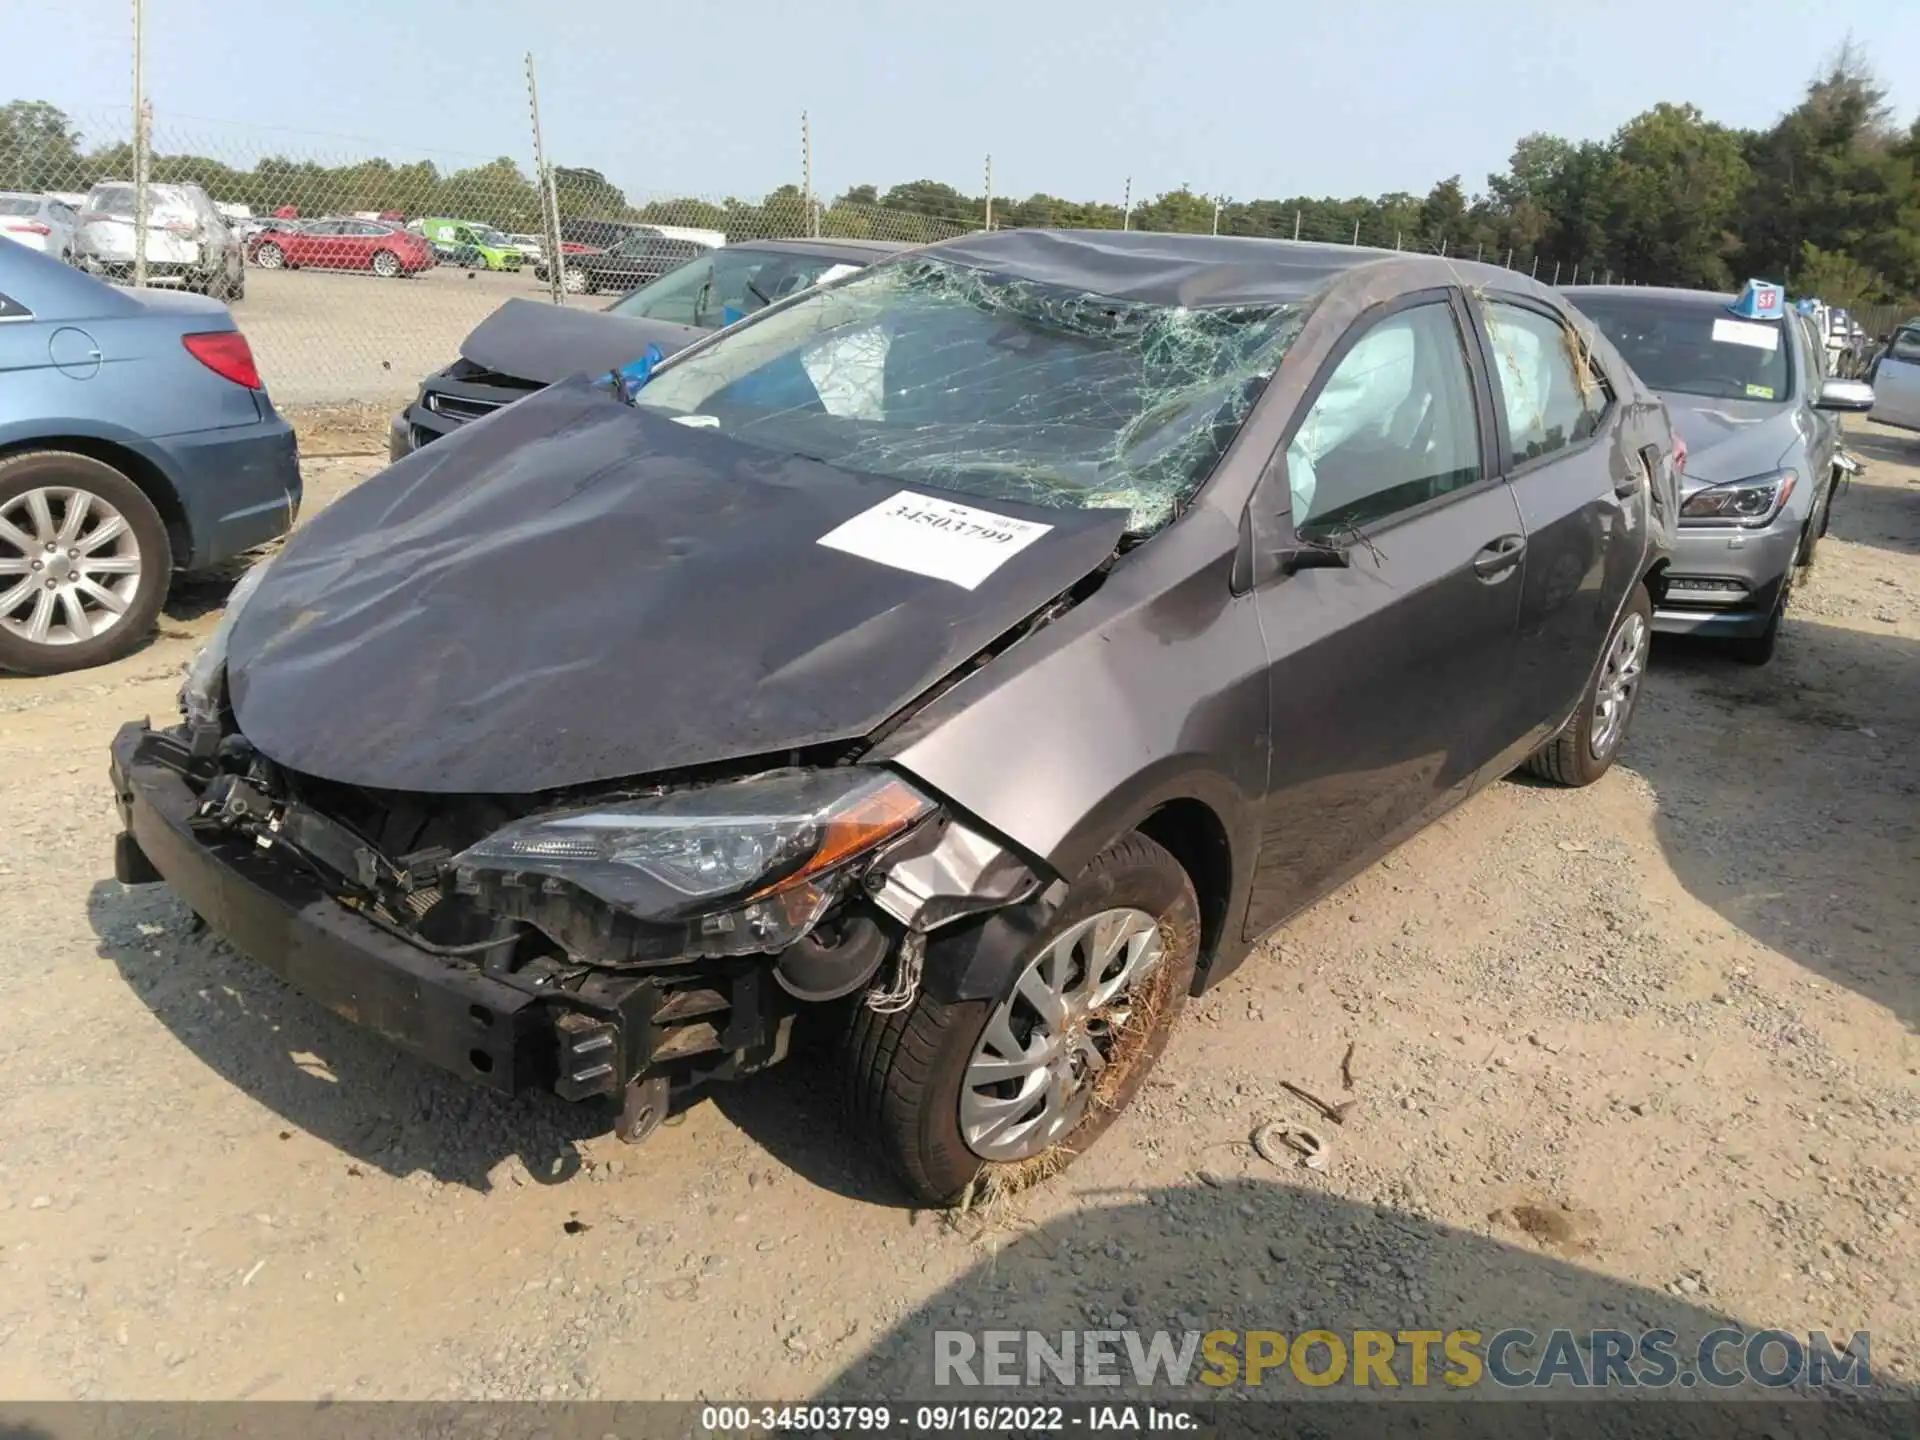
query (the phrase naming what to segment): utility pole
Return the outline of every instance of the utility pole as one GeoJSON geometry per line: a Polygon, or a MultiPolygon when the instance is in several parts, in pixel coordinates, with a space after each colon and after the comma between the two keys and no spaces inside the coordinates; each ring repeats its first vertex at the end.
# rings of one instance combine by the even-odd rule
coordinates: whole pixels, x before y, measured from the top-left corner
{"type": "Polygon", "coordinates": [[[144,89],[144,0],[132,0],[133,46],[133,69],[132,82],[134,125],[134,172],[135,204],[133,284],[137,287],[145,287],[147,283],[147,232],[149,213],[148,181],[149,115],[144,89]]]}
{"type": "Polygon", "coordinates": [[[1357,247],[1359,243],[1360,221],[1356,218],[1353,229],[1352,245],[1357,247]]]}
{"type": "Polygon", "coordinates": [[[1296,243],[1300,239],[1301,223],[1301,211],[1296,208],[1295,225],[1293,231],[1293,239],[1296,243]]]}
{"type": "Polygon", "coordinates": [[[991,153],[985,158],[985,210],[984,229],[990,233],[993,229],[993,189],[991,153]]]}
{"type": "Polygon", "coordinates": [[[529,96],[537,182],[540,190],[544,247],[547,260],[547,275],[551,304],[564,305],[564,250],[560,230],[554,173],[545,156],[534,60],[532,53],[526,54],[526,71],[529,96]]]}
{"type": "Polygon", "coordinates": [[[1219,226],[1222,204],[1219,198],[1215,197],[1213,202],[1212,235],[1217,237],[1219,233],[1219,226]]]}
{"type": "Polygon", "coordinates": [[[819,228],[814,203],[811,136],[809,114],[803,110],[801,118],[803,185],[803,197],[807,215],[807,234],[817,237],[819,228]]]}
{"type": "Polygon", "coordinates": [[[1400,250],[1401,246],[1401,231],[1396,229],[1393,248],[1396,252],[1400,250]]]}
{"type": "Polygon", "coordinates": [[[1131,176],[1126,178],[1123,205],[1123,230],[1130,230],[1131,198],[1131,176]]]}

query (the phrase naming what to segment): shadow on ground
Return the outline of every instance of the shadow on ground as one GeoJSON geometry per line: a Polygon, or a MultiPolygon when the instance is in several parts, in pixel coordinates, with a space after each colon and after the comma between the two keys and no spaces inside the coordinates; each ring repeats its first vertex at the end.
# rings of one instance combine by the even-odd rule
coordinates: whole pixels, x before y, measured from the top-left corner
{"type": "MultiPolygon", "coordinates": [[[[1672,1331],[1675,1368],[1667,1394],[1695,1398],[1731,1392],[1775,1401],[1751,1407],[1763,1426],[1747,1432],[1720,1423],[1698,1433],[1670,1407],[1640,1411],[1658,1434],[1895,1434],[1914,1419],[1910,1393],[1875,1376],[1871,1388],[1829,1387],[1831,1395],[1873,1394],[1875,1407],[1780,1405],[1777,1390],[1711,1391],[1696,1362],[1702,1338],[1732,1325],[1762,1331],[1765,1317],[1729,1317],[1714,1308],[1711,1276],[1689,1275],[1690,1297],[1635,1285],[1600,1273],[1572,1217],[1559,1241],[1533,1241],[1503,1215],[1481,1234],[1266,1178],[1269,1171],[1219,1185],[1085,1194],[1094,1203],[1041,1227],[1021,1227],[1013,1211],[958,1222],[973,1227],[981,1258],[962,1277],[879,1335],[828,1383],[823,1398],[909,1397],[963,1403],[1075,1399],[1114,1403],[1144,1395],[1163,1400],[1354,1400],[1354,1331],[1478,1331],[1483,1354],[1500,1331],[1525,1330],[1534,1338],[1502,1350],[1506,1374],[1534,1378],[1552,1353],[1550,1331],[1672,1331]],[[1137,1385],[1124,1343],[1116,1340],[1118,1386],[1066,1385],[1038,1366],[1035,1384],[1010,1388],[935,1383],[936,1332],[999,1329],[1040,1330],[1058,1350],[1061,1332],[1278,1331],[1287,1359],[1255,1386],[1201,1384],[1198,1356],[1185,1386],[1137,1385]],[[1332,1385],[1303,1385],[1291,1368],[1293,1340],[1314,1329],[1340,1337],[1341,1351],[1316,1343],[1302,1359],[1309,1373],[1339,1372],[1332,1385]],[[1829,1432],[1819,1421],[1844,1414],[1852,1424],[1829,1432]]],[[[1470,1415],[1429,1406],[1373,1412],[1358,1429],[1351,1411],[1315,1404],[1286,1433],[1383,1435],[1389,1423],[1426,1435],[1509,1433],[1503,1422],[1529,1417],[1515,1435],[1630,1433],[1565,1425],[1578,1412],[1558,1407],[1556,1422],[1516,1405],[1470,1415]]],[[[1435,1344],[1426,1389],[1412,1386],[1412,1346],[1396,1342],[1390,1362],[1400,1386],[1389,1393],[1375,1371],[1373,1392],[1397,1398],[1572,1398],[1570,1385],[1515,1390],[1496,1384],[1491,1368],[1476,1386],[1447,1385],[1444,1374],[1468,1374],[1435,1344]]],[[[1211,1413],[1218,1424],[1242,1414],[1248,1433],[1283,1433],[1273,1417],[1250,1406],[1225,1405],[1211,1413]]],[[[1571,1375],[1591,1370],[1592,1350],[1575,1344],[1555,1360],[1571,1375]]],[[[1762,1357],[1772,1373],[1786,1375],[1789,1355],[1779,1348],[1762,1357]]],[[[1636,1377],[1658,1374],[1644,1353],[1627,1361],[1636,1377]]],[[[1744,1347],[1714,1350],[1722,1372],[1744,1347]]],[[[1024,1351],[1016,1351],[1015,1374],[1024,1382],[1024,1351]]],[[[1529,1216],[1543,1234],[1560,1229],[1529,1216]]],[[[1831,1337],[1837,1352],[1853,1337],[1831,1337]]]]}
{"type": "Polygon", "coordinates": [[[1762,944],[1889,1009],[1910,1028],[1920,1026],[1920,702],[1920,645],[1911,640],[1792,618],[1791,612],[1773,663],[1757,669],[1728,660],[1711,646],[1683,641],[1659,644],[1625,762],[1649,779],[1658,797],[1658,835],[1670,866],[1691,894],[1762,944]]]}
{"type": "Polygon", "coordinates": [[[580,1170],[579,1142],[610,1129],[609,1113],[595,1106],[570,1106],[550,1096],[501,1097],[420,1063],[321,1007],[195,925],[193,917],[164,886],[125,887],[110,879],[94,883],[86,905],[100,954],[118,967],[131,989],[180,1042],[216,1073],[297,1128],[333,1145],[351,1158],[400,1177],[422,1170],[444,1182],[488,1191],[498,1163],[516,1155],[539,1183],[563,1183],[580,1170]]]}

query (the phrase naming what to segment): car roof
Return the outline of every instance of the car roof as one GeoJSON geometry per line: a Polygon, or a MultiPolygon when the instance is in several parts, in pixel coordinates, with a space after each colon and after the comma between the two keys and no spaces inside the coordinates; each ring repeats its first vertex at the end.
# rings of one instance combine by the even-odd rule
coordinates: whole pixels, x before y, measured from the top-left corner
{"type": "Polygon", "coordinates": [[[1526,291],[1536,288],[1523,274],[1496,266],[1375,248],[1244,237],[1101,230],[1024,229],[975,233],[929,246],[925,252],[995,273],[1142,303],[1199,308],[1292,303],[1317,293],[1348,272],[1375,265],[1408,266],[1409,281],[1427,270],[1435,283],[1485,284],[1526,291]]]}
{"type": "Polygon", "coordinates": [[[1560,292],[1576,304],[1584,297],[1642,299],[1698,306],[1702,308],[1733,305],[1739,298],[1737,293],[1675,287],[1607,285],[1560,286],[1560,292]]]}
{"type": "Polygon", "coordinates": [[[724,248],[731,249],[751,249],[781,253],[822,255],[867,261],[875,260],[882,256],[914,248],[908,243],[882,240],[847,238],[775,238],[738,241],[724,248]]]}

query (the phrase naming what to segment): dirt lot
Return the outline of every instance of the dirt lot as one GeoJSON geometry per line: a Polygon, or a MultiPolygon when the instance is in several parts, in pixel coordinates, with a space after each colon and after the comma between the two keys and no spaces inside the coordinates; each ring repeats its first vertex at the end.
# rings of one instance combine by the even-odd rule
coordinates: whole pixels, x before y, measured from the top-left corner
{"type": "MultiPolygon", "coordinates": [[[[109,877],[105,741],[124,717],[169,714],[180,667],[213,622],[217,589],[181,595],[154,646],[114,668],[55,681],[0,680],[0,978],[9,1023],[0,1073],[0,1393],[13,1397],[633,1397],[899,1392],[924,1370],[933,1325],[1351,1327],[1742,1325],[1871,1332],[1875,1376],[1901,1386],[1920,1381],[1920,472],[1920,442],[1870,430],[1857,440],[1875,468],[1844,498],[1773,666],[1745,670],[1698,646],[1662,645],[1624,765],[1589,792],[1500,784],[1290,926],[1189,1015],[1141,1102],[1078,1167],[1015,1203],[958,1219],[910,1211],[834,1127],[829,1077],[801,1064],[701,1102],[639,1149],[613,1142],[597,1117],[537,1099],[504,1104],[393,1054],[201,935],[163,888],[123,889],[109,877]],[[1335,1127],[1326,1171],[1271,1166],[1246,1144],[1262,1121],[1310,1119],[1283,1079],[1339,1100],[1348,1045],[1357,1113],[1335,1127]]],[[[316,504],[362,477],[371,461],[311,461],[316,504]]]]}
{"type": "MultiPolygon", "coordinates": [[[[366,273],[248,270],[248,296],[232,308],[252,347],[275,402],[292,406],[345,401],[388,402],[410,399],[422,378],[457,357],[459,341],[506,300],[519,296],[546,301],[549,292],[530,274],[467,272],[448,266],[406,280],[383,280],[366,273]]],[[[574,297],[573,304],[606,305],[608,296],[574,297]]]]}

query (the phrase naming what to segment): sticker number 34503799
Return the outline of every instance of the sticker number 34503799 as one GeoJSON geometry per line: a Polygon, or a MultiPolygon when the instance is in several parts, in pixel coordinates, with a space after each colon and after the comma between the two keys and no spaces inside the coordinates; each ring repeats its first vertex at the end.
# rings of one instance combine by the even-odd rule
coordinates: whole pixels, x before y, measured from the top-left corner
{"type": "Polygon", "coordinates": [[[841,524],[818,541],[821,545],[885,565],[942,580],[971,591],[1014,556],[1054,527],[904,490],[841,524]]]}

